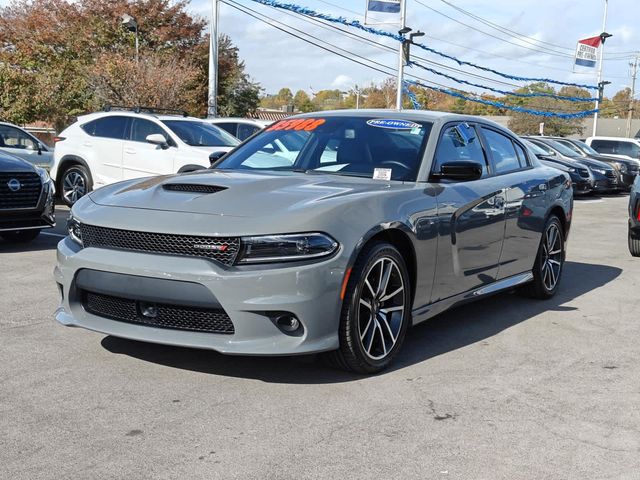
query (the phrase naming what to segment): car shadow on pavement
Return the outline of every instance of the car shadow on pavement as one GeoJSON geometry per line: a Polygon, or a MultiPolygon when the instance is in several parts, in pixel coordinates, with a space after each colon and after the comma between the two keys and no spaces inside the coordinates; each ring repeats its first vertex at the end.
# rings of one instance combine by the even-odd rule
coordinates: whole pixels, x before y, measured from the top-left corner
{"type": "MultiPolygon", "coordinates": [[[[579,297],[607,284],[619,276],[623,270],[609,266],[572,262],[566,262],[560,289],[555,297],[546,301],[529,299],[513,293],[504,293],[453,309],[417,326],[409,331],[402,349],[391,368],[380,375],[425,361],[431,358],[487,339],[511,327],[547,311],[570,311],[578,309],[567,304],[579,297]]],[[[364,377],[325,366],[316,356],[276,357],[227,356],[210,351],[159,345],[107,336],[101,342],[102,346],[110,352],[169,367],[223,376],[247,378],[273,383],[307,384],[340,383],[360,379],[364,377]]]]}

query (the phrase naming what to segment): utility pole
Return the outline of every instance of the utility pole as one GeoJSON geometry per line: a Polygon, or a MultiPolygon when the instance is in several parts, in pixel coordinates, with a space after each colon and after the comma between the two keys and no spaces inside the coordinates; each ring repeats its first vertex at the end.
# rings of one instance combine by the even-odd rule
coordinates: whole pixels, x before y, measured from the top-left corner
{"type": "MultiPolygon", "coordinates": [[[[606,33],[607,10],[608,8],[608,0],[604,0],[604,8],[603,23],[600,37],[601,39],[601,44],[600,48],[598,68],[597,79],[598,87],[602,81],[603,59],[604,46],[606,38],[610,37],[611,35],[606,33]]],[[[596,136],[597,132],[598,114],[599,105],[602,99],[603,92],[600,88],[598,98],[596,99],[595,106],[594,120],[593,127],[593,131],[592,136],[596,136]]]]}
{"type": "MultiPolygon", "coordinates": [[[[397,87],[396,110],[402,110],[403,91],[404,79],[405,53],[405,43],[404,41],[400,43],[399,52],[398,68],[397,83],[397,87]]],[[[404,35],[412,30],[406,28],[406,0],[401,0],[401,11],[400,28],[399,34],[404,35]]]]}
{"type": "Polygon", "coordinates": [[[637,76],[638,64],[638,60],[639,58],[637,54],[633,63],[630,63],[630,67],[632,68],[632,80],[631,93],[628,114],[626,128],[626,132],[625,136],[630,138],[631,134],[631,127],[633,115],[634,107],[635,85],[637,76]]]}
{"type": "Polygon", "coordinates": [[[210,29],[209,69],[208,74],[209,79],[208,90],[208,101],[207,118],[213,118],[217,116],[218,65],[218,28],[219,6],[219,0],[212,0],[212,5],[210,29]]]}

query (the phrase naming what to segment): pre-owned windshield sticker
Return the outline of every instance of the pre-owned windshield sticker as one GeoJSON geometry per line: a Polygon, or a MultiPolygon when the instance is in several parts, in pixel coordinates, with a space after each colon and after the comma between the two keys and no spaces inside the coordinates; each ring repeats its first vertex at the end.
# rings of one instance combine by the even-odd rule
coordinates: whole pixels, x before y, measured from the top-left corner
{"type": "Polygon", "coordinates": [[[382,168],[375,168],[373,174],[373,179],[376,180],[382,180],[387,181],[391,180],[392,174],[392,169],[382,168]]]}
{"type": "Polygon", "coordinates": [[[300,119],[287,120],[281,121],[267,128],[266,131],[313,131],[321,125],[325,123],[326,119],[304,118],[300,119]]]}
{"type": "Polygon", "coordinates": [[[421,125],[411,121],[396,119],[374,119],[367,121],[367,125],[378,128],[390,129],[399,130],[412,130],[419,127],[420,129],[421,125]]]}

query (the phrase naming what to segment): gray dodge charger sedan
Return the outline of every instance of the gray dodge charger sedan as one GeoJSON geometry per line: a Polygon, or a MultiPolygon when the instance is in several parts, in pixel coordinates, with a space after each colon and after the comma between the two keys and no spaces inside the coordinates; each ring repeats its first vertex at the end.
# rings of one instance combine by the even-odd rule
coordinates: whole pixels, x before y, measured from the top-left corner
{"type": "Polygon", "coordinates": [[[221,158],[212,153],[213,168],[194,173],[125,181],[93,191],[73,207],[66,238],[58,244],[58,264],[54,272],[62,298],[55,318],[64,325],[82,327],[118,337],[246,355],[287,355],[322,352],[337,365],[356,372],[371,373],[385,369],[398,353],[410,327],[458,304],[517,287],[536,298],[550,298],[559,287],[573,207],[572,184],[565,172],[542,166],[515,135],[495,123],[475,117],[433,112],[397,112],[384,109],[311,113],[276,123],[221,158]]]}

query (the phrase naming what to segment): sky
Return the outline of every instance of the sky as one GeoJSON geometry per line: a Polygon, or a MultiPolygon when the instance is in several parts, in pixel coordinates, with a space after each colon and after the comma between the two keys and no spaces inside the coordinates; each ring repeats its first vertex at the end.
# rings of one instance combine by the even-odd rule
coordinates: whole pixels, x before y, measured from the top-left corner
{"type": "MultiPolygon", "coordinates": [[[[407,0],[407,26],[427,33],[419,41],[458,58],[518,76],[551,78],[563,81],[596,84],[596,71],[571,72],[577,39],[600,35],[602,27],[604,0],[501,0],[407,0]],[[476,16],[530,38],[509,36],[454,9],[446,1],[476,16]]],[[[383,80],[387,75],[374,71],[299,40],[222,3],[220,7],[220,31],[230,36],[238,47],[248,73],[264,87],[266,93],[275,93],[282,87],[311,92],[329,88],[345,90],[383,80]]],[[[609,0],[607,30],[612,35],[605,47],[604,79],[613,83],[605,89],[605,96],[631,85],[630,70],[631,52],[640,50],[640,33],[637,20],[637,0],[609,0]]],[[[260,5],[250,0],[233,0],[257,11],[321,39],[385,65],[392,70],[397,69],[397,54],[353,39],[334,31],[324,29],[271,8],[260,5]]],[[[363,21],[365,0],[295,0],[297,4],[325,13],[363,21]]],[[[453,72],[432,64],[428,66],[460,78],[510,91],[517,82],[505,81],[508,85],[490,82],[468,75],[474,73],[500,80],[505,80],[467,67],[462,68],[466,73],[453,72]]],[[[449,87],[457,86],[468,91],[481,92],[478,88],[463,85],[413,68],[416,75],[449,87]]],[[[210,15],[211,1],[192,0],[191,11],[206,18],[210,15]]],[[[458,64],[413,48],[413,53],[450,67],[460,68],[458,64]]],[[[397,48],[397,42],[373,36],[373,40],[397,48]]],[[[392,31],[398,27],[380,27],[392,31]]],[[[294,0],[282,0],[285,4],[294,0]]]]}
{"type": "MultiPolygon", "coordinates": [[[[518,76],[551,78],[562,81],[596,84],[596,71],[572,72],[574,50],[578,39],[600,35],[605,0],[407,0],[407,26],[427,33],[419,41],[431,47],[461,59],[518,76]],[[450,3],[480,18],[529,38],[507,35],[457,10],[450,3]]],[[[220,3],[220,31],[229,35],[238,47],[251,77],[263,86],[265,93],[275,93],[285,85],[294,91],[302,89],[310,93],[324,89],[348,90],[385,79],[387,75],[357,64],[304,42],[236,10],[227,4],[220,3]]],[[[607,30],[612,35],[605,47],[604,79],[611,82],[604,92],[609,96],[631,84],[629,63],[634,51],[640,50],[637,0],[609,0],[607,30]]],[[[327,42],[384,65],[391,71],[397,70],[397,54],[319,26],[250,0],[229,0],[241,4],[327,42]]],[[[511,90],[522,83],[505,80],[413,48],[412,52],[445,66],[464,69],[464,73],[447,70],[432,64],[427,66],[459,78],[500,89],[511,90]],[[492,81],[472,76],[472,73],[490,77],[492,81]]],[[[362,21],[366,0],[280,0],[284,3],[293,2],[320,12],[362,21]]],[[[484,91],[478,88],[457,84],[450,80],[414,68],[407,71],[429,81],[478,93],[484,91]]],[[[190,0],[189,9],[195,15],[209,18],[212,0],[190,0]]],[[[352,30],[383,45],[397,48],[397,42],[352,30]]],[[[396,31],[398,27],[386,26],[381,28],[396,31]]],[[[0,0],[1,6],[10,0],[0,0]]],[[[139,18],[142,29],[145,20],[139,18]]]]}

